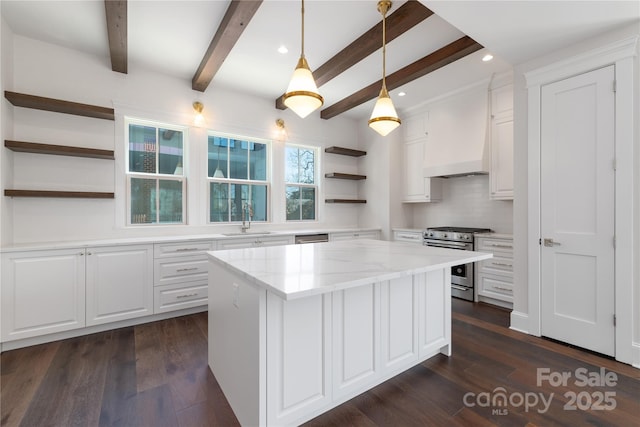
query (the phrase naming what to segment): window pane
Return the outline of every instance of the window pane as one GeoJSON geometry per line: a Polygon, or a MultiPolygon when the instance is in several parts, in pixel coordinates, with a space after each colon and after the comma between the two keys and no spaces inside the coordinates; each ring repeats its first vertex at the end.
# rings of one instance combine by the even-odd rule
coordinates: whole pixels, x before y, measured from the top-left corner
{"type": "Polygon", "coordinates": [[[250,143],[250,180],[261,180],[266,181],[267,177],[267,145],[258,143],[250,143]]]}
{"type": "Polygon", "coordinates": [[[218,178],[228,178],[229,176],[227,169],[227,153],[229,142],[227,138],[212,136],[208,136],[208,176],[218,178]]]}
{"type": "MultiPolygon", "coordinates": [[[[160,142],[159,147],[159,173],[175,175],[178,164],[182,169],[183,153],[183,133],[179,131],[164,129],[160,128],[158,132],[160,142]]],[[[178,175],[182,175],[180,169],[178,175]]]]}
{"type": "Polygon", "coordinates": [[[160,209],[159,218],[159,223],[180,223],[183,221],[182,206],[182,182],[174,180],[159,180],[159,205],[160,209]]]}
{"type": "Polygon", "coordinates": [[[313,149],[309,149],[287,146],[285,149],[285,181],[291,183],[298,183],[313,184],[315,180],[315,153],[313,149]]]}
{"type": "Polygon", "coordinates": [[[229,222],[229,203],[228,190],[229,184],[225,183],[216,183],[214,182],[210,184],[210,222],[229,222]]]}
{"type": "Polygon", "coordinates": [[[131,178],[131,224],[145,224],[156,223],[156,202],[156,180],[152,179],[147,179],[131,178]]]}
{"type": "Polygon", "coordinates": [[[230,172],[229,177],[233,179],[242,179],[246,180],[248,177],[248,141],[243,141],[231,139],[230,142],[229,152],[230,160],[229,164],[230,172]]]}
{"type": "Polygon", "coordinates": [[[267,217],[267,185],[251,185],[251,205],[253,213],[252,221],[266,221],[267,217]]]}
{"type": "Polygon", "coordinates": [[[305,187],[300,188],[301,194],[301,220],[315,220],[315,188],[305,187]]]}
{"type": "Polygon", "coordinates": [[[156,173],[156,128],[131,124],[129,127],[129,172],[156,173]]]}
{"type": "Polygon", "coordinates": [[[296,186],[286,186],[286,220],[300,220],[301,216],[300,211],[300,188],[296,186]]]}
{"type": "MultiPolygon", "coordinates": [[[[243,211],[243,207],[245,203],[249,201],[249,185],[245,184],[230,184],[231,219],[229,220],[234,221],[242,221],[243,211]]],[[[245,221],[249,218],[245,216],[245,221]]]]}

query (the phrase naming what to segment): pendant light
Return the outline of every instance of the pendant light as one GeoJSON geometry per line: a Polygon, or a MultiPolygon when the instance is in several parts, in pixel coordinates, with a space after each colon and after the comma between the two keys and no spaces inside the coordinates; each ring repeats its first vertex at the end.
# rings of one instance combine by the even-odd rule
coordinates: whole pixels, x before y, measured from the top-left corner
{"type": "Polygon", "coordinates": [[[378,1],[377,10],[383,15],[383,41],[382,48],[383,60],[382,87],[368,123],[371,128],[383,136],[387,135],[401,124],[401,120],[399,119],[392,101],[388,93],[386,86],[385,69],[386,65],[386,13],[391,7],[392,1],[378,1]]]}
{"type": "Polygon", "coordinates": [[[311,71],[304,55],[304,0],[302,0],[302,7],[301,11],[302,21],[302,33],[301,54],[293,74],[286,92],[283,97],[284,104],[302,118],[304,118],[312,112],[323,105],[324,99],[319,93],[311,71]]]}

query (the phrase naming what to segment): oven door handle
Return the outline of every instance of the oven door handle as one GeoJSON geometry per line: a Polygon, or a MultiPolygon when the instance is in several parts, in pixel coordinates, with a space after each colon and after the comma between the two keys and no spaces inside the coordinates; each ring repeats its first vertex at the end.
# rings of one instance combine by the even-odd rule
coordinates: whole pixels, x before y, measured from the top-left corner
{"type": "Polygon", "coordinates": [[[451,285],[452,289],[454,289],[462,291],[468,291],[471,289],[461,286],[455,285],[451,285]]]}
{"type": "Polygon", "coordinates": [[[453,242],[443,243],[438,243],[430,241],[424,243],[426,246],[443,248],[452,249],[462,249],[464,250],[467,246],[469,244],[463,243],[457,243],[453,242]]]}

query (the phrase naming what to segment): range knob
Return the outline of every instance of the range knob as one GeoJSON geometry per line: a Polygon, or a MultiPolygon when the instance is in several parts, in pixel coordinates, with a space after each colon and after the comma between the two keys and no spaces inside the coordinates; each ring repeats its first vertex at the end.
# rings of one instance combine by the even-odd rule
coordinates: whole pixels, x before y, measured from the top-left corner
{"type": "Polygon", "coordinates": [[[443,234],[443,238],[447,238],[449,236],[446,234],[447,233],[443,234]]]}
{"type": "Polygon", "coordinates": [[[463,234],[462,236],[461,234],[461,238],[464,240],[470,240],[470,236],[467,234],[463,234]]]}

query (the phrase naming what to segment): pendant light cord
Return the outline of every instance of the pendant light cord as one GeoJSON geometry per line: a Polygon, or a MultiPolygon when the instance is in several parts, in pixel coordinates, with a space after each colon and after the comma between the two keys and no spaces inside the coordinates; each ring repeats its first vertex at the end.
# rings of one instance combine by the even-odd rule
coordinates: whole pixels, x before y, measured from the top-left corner
{"type": "Polygon", "coordinates": [[[301,45],[301,57],[304,57],[304,0],[302,0],[301,3],[301,40],[302,38],[301,45]]]}
{"type": "Polygon", "coordinates": [[[382,78],[383,88],[387,89],[386,88],[386,11],[382,13],[383,17],[383,44],[382,49],[383,59],[382,64],[383,62],[383,74],[382,78]]]}

